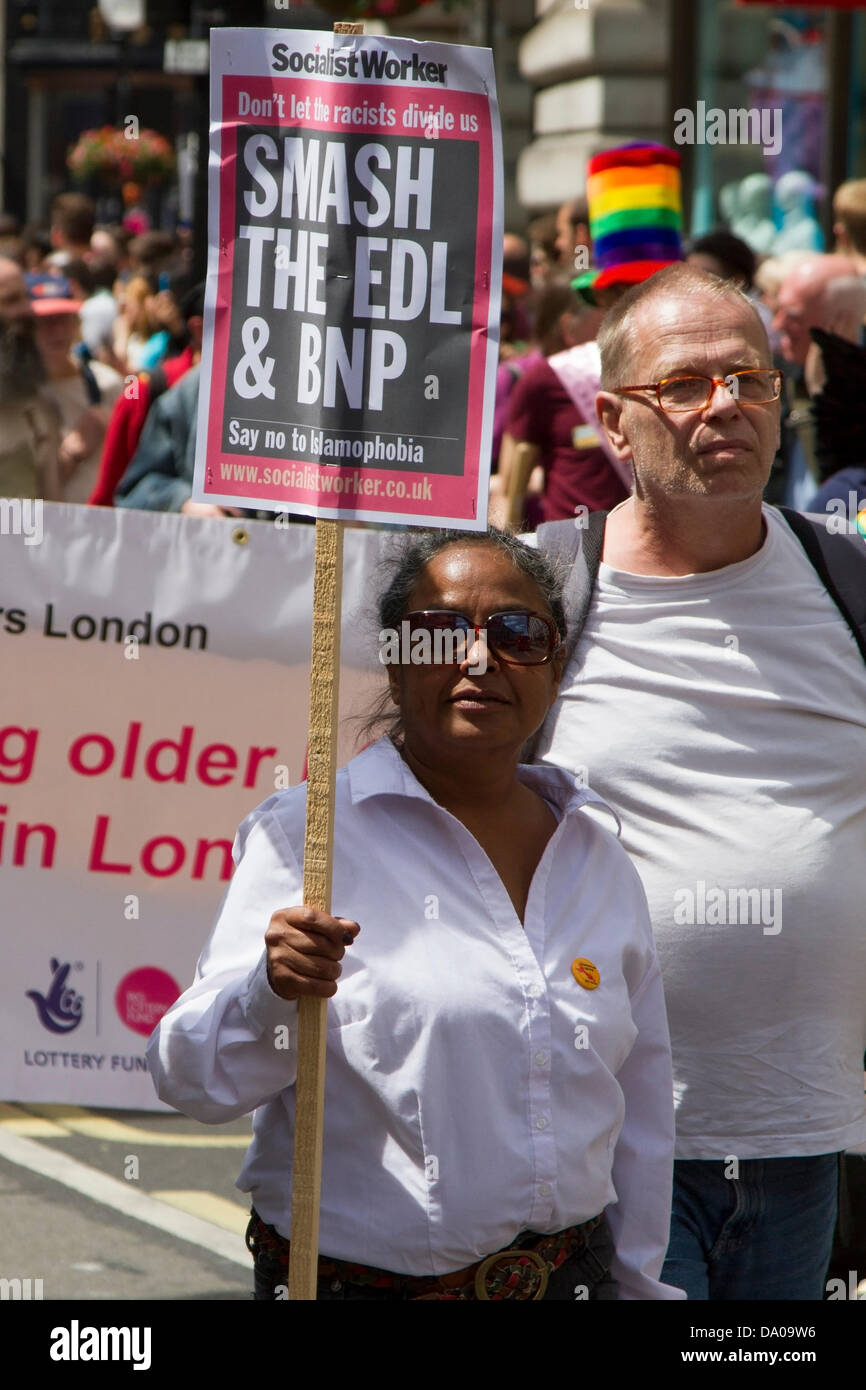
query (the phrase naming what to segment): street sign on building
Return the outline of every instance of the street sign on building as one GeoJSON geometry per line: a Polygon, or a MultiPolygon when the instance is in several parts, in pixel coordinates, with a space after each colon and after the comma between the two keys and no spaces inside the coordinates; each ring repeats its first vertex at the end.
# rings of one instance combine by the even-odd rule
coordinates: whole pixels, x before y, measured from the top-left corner
{"type": "Polygon", "coordinates": [[[164,71],[174,73],[204,74],[209,70],[209,44],[207,39],[185,39],[183,40],[167,40],[164,47],[164,71]]]}

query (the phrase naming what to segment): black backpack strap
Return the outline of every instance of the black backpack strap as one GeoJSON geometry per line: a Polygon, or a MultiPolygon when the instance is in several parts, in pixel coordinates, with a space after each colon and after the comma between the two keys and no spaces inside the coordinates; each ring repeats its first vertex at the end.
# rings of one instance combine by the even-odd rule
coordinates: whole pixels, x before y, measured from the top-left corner
{"type": "Polygon", "coordinates": [[[82,360],[80,364],[80,371],[88,398],[88,402],[90,406],[99,405],[102,400],[102,393],[89,362],[82,360]]]}
{"type": "Polygon", "coordinates": [[[537,531],[538,547],[558,567],[569,568],[564,580],[563,599],[567,627],[566,640],[566,664],[570,661],[582,631],[591,601],[602,550],[607,511],[590,513],[585,526],[581,527],[577,521],[565,521],[542,524],[537,531]]]}
{"type": "MultiPolygon", "coordinates": [[[[828,517],[803,514],[779,505],[778,510],[796,535],[821,580],[849,627],[862,656],[866,662],[866,539],[857,534],[828,531],[828,517]]],[[[570,521],[541,524],[537,531],[538,546],[556,565],[570,566],[564,587],[563,598],[567,625],[565,669],[570,662],[583,629],[592,599],[603,546],[606,512],[591,513],[585,530],[570,521]]],[[[520,761],[532,762],[544,740],[552,712],[538,732],[526,743],[520,761]]]]}
{"type": "Polygon", "coordinates": [[[821,580],[849,627],[865,663],[866,659],[866,541],[859,533],[831,532],[828,527],[829,517],[805,514],[781,506],[777,508],[797,537],[821,580]]]}
{"type": "Polygon", "coordinates": [[[163,365],[158,365],[148,373],[141,374],[146,377],[149,390],[149,398],[148,409],[168,387],[167,377],[163,365]]]}
{"type": "MultiPolygon", "coordinates": [[[[585,526],[570,520],[542,524],[537,530],[538,547],[557,568],[568,569],[564,578],[563,601],[566,623],[564,670],[568,667],[577,647],[591,603],[602,553],[607,511],[590,513],[585,526]]],[[[547,729],[548,720],[527,743],[521,756],[522,762],[532,761],[547,729]]]]}

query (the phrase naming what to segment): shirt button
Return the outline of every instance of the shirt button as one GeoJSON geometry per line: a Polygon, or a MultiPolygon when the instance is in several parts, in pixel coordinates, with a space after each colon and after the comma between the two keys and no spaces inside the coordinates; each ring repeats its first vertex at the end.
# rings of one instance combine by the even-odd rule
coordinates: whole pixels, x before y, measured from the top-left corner
{"type": "Polygon", "coordinates": [[[550,1184],[546,1183],[541,1183],[538,1189],[539,1195],[547,1197],[546,1196],[550,1195],[552,1189],[550,1184]]]}
{"type": "Polygon", "coordinates": [[[534,999],[540,998],[543,992],[542,985],[534,984],[529,987],[528,992],[529,996],[534,999]]]}
{"type": "Polygon", "coordinates": [[[535,1125],[538,1130],[542,1130],[546,1128],[548,1123],[547,1119],[542,1116],[536,1120],[535,1125]]]}
{"type": "Polygon", "coordinates": [[[548,1060],[546,1052],[540,1052],[535,1053],[535,1061],[538,1066],[542,1067],[546,1065],[548,1060]]]}

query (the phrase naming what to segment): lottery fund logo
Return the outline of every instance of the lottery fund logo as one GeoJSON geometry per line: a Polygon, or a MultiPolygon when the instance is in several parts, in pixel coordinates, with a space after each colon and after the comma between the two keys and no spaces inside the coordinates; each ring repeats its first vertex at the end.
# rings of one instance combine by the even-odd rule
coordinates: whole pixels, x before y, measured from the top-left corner
{"type": "Polygon", "coordinates": [[[130,972],[120,981],[115,992],[115,1005],[118,1015],[124,1024],[133,1031],[143,1036],[149,1036],[163,1015],[181,994],[181,988],[169,974],[158,967],[146,966],[137,968],[130,972]]]}
{"type": "Polygon", "coordinates": [[[856,518],[856,524],[858,532],[862,537],[866,538],[866,507],[862,507],[858,512],[856,518]]]}
{"type": "Polygon", "coordinates": [[[71,1033],[82,1022],[84,998],[66,983],[72,966],[70,962],[61,964],[56,958],[51,958],[50,965],[52,976],[47,992],[42,994],[36,990],[27,990],[26,995],[34,1002],[41,1024],[49,1031],[59,1034],[71,1033]]]}

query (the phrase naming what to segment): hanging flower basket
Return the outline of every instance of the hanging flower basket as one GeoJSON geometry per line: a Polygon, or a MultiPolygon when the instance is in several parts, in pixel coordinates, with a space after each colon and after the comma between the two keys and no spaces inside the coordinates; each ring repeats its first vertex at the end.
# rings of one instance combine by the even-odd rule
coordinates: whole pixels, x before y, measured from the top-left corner
{"type": "Polygon", "coordinates": [[[140,130],[134,138],[128,138],[124,131],[112,126],[106,126],[98,130],[85,131],[68,151],[66,164],[74,179],[81,182],[99,181],[112,186],[118,186],[131,179],[148,186],[157,186],[171,176],[175,168],[175,156],[170,142],[157,132],[148,129],[140,130]]]}
{"type": "Polygon", "coordinates": [[[116,158],[115,141],[117,132],[114,126],[106,126],[99,130],[85,131],[74,146],[69,149],[66,159],[67,167],[74,178],[82,182],[95,178],[110,179],[116,171],[116,158]]]}

